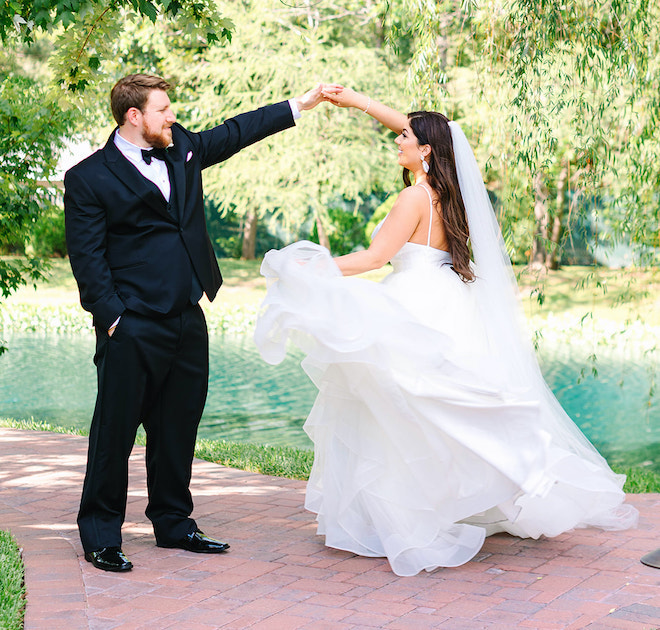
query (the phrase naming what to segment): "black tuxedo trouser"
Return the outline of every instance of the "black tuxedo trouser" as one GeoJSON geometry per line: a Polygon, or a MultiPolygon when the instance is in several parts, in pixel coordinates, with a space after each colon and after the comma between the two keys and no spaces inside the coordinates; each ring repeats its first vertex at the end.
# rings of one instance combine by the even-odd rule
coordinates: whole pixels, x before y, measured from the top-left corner
{"type": "Polygon", "coordinates": [[[126,310],[112,336],[97,329],[97,345],[94,359],[98,375],[98,394],[90,431],[87,468],[78,518],[78,524],[83,548],[87,552],[110,546],[121,546],[121,528],[125,517],[128,483],[128,462],[139,423],[143,424],[147,437],[146,457],[148,496],[146,515],[152,522],[158,545],[175,542],[196,529],[195,521],[190,518],[193,504],[189,488],[197,429],[206,399],[208,383],[208,337],[203,311],[198,305],[191,305],[179,315],[163,319],[154,319],[126,310]]]}

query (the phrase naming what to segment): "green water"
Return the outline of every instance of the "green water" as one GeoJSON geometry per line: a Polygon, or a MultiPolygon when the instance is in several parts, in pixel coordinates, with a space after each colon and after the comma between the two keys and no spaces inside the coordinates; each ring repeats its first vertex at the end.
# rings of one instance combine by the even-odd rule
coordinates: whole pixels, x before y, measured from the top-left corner
{"type": "MultiPolygon", "coordinates": [[[[301,355],[289,356],[280,366],[268,366],[259,356],[250,337],[217,336],[211,338],[210,356],[211,362],[209,394],[199,432],[200,437],[311,448],[311,443],[301,428],[314,400],[316,389],[299,366],[301,355]]],[[[546,351],[542,359],[542,367],[548,383],[565,409],[587,436],[611,463],[648,466],[660,472],[660,405],[656,397],[648,396],[654,379],[653,366],[647,362],[600,356],[597,379],[587,369],[587,376],[580,381],[580,373],[586,366],[586,356],[574,349],[563,347],[551,353],[546,351]]],[[[88,428],[94,404],[96,377],[92,359],[94,341],[91,335],[56,335],[22,334],[7,338],[10,351],[0,358],[0,416],[45,421],[68,427],[88,428]]]]}

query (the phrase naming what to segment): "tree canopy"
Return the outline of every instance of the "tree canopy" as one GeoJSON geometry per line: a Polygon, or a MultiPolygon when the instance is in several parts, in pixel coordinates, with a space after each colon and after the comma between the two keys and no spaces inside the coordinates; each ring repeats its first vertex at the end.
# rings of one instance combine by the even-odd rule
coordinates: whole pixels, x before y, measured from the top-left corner
{"type": "MultiPolygon", "coordinates": [[[[173,80],[179,120],[193,128],[202,128],[240,111],[297,94],[320,80],[342,81],[402,109],[436,108],[462,123],[482,164],[513,258],[555,265],[581,226],[589,226],[590,257],[596,242],[605,239],[632,243],[639,264],[658,251],[660,148],[658,141],[660,8],[647,0],[491,0],[478,4],[470,0],[334,0],[330,2],[287,3],[271,0],[230,3],[219,9],[213,0],[44,0],[37,2],[13,0],[0,6],[0,129],[3,145],[0,191],[0,247],[27,237],[53,207],[52,171],[57,152],[68,134],[108,126],[107,89],[121,76],[132,71],[154,72],[173,80]]],[[[242,217],[247,238],[257,221],[293,240],[315,223],[320,236],[331,234],[347,211],[356,213],[372,192],[396,190],[396,169],[387,153],[392,137],[356,112],[320,108],[304,114],[298,129],[257,145],[237,159],[207,173],[209,199],[220,211],[242,217]]],[[[40,271],[38,261],[0,260],[0,288],[4,296],[40,271]]]]}
{"type": "Polygon", "coordinates": [[[416,41],[408,83],[420,106],[445,110],[465,125],[495,193],[508,212],[501,220],[511,240],[512,253],[520,261],[528,257],[542,264],[556,266],[562,249],[577,232],[577,223],[591,223],[595,238],[631,243],[637,264],[645,264],[647,255],[657,256],[659,241],[658,185],[660,174],[658,143],[660,8],[647,0],[573,0],[561,4],[550,0],[492,0],[480,3],[446,0],[432,4],[416,0],[400,0],[395,7],[409,16],[408,29],[392,29],[395,42],[411,34],[416,41]]]}

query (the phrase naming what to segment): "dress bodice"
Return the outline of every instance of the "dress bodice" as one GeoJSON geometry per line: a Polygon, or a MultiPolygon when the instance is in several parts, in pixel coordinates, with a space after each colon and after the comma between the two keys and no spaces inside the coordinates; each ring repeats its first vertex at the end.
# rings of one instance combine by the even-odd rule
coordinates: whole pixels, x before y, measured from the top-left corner
{"type": "MultiPolygon", "coordinates": [[[[433,217],[433,207],[431,194],[424,185],[420,186],[426,191],[429,197],[429,220],[427,245],[409,242],[405,243],[397,253],[392,257],[391,262],[394,274],[395,273],[431,267],[437,268],[446,265],[452,265],[451,254],[447,251],[435,248],[430,245],[432,221],[433,217]]],[[[372,235],[373,239],[387,218],[387,215],[375,228],[372,235]]]]}
{"type": "Polygon", "coordinates": [[[439,267],[445,265],[451,265],[452,261],[450,253],[444,250],[437,249],[426,245],[407,242],[392,258],[391,262],[394,274],[415,269],[431,267],[439,267]]]}

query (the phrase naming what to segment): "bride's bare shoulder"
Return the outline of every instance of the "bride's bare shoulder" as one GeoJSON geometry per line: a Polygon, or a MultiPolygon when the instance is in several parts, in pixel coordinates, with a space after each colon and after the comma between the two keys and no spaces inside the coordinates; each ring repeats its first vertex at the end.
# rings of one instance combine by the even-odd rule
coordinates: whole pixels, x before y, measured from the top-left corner
{"type": "Polygon", "coordinates": [[[400,192],[396,200],[395,205],[400,205],[417,209],[428,207],[428,193],[424,190],[422,186],[408,186],[400,192]]]}
{"type": "Polygon", "coordinates": [[[408,186],[400,192],[394,204],[390,213],[397,216],[406,217],[411,220],[421,221],[422,217],[428,215],[429,202],[427,193],[423,190],[421,186],[408,186]]]}

